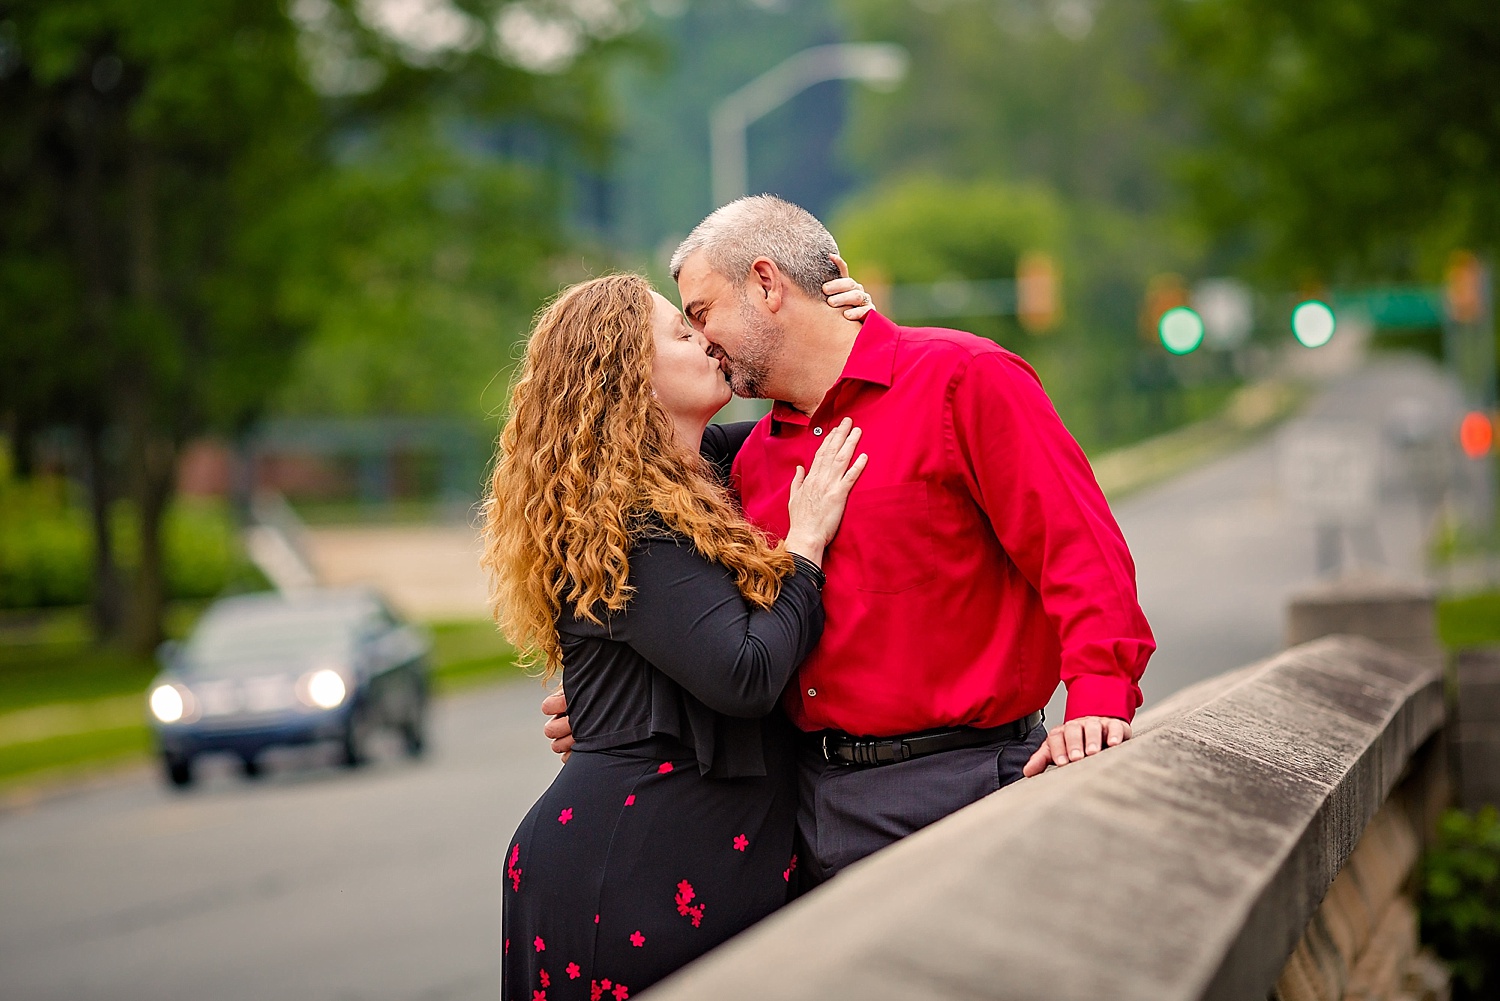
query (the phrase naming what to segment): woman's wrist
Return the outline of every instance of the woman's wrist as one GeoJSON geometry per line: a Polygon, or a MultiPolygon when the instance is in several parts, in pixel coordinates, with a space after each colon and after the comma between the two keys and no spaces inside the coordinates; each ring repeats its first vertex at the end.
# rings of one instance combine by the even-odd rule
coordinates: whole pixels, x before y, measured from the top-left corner
{"type": "Polygon", "coordinates": [[[826,579],[821,567],[796,552],[791,554],[794,566],[794,573],[799,576],[805,576],[810,580],[816,590],[822,591],[826,579]]]}
{"type": "Polygon", "coordinates": [[[802,557],[815,566],[820,567],[822,560],[825,546],[822,542],[805,536],[789,535],[786,541],[786,549],[794,555],[802,557]]]}

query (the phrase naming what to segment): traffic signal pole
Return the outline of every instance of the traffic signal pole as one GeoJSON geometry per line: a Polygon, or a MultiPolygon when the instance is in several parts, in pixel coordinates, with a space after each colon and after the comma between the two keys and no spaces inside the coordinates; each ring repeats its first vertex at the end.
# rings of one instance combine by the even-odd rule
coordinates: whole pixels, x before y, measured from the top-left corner
{"type": "Polygon", "coordinates": [[[1450,260],[1445,287],[1444,354],[1460,384],[1471,411],[1470,416],[1488,422],[1491,431],[1488,447],[1470,455],[1465,441],[1466,458],[1483,464],[1478,471],[1477,513],[1483,546],[1487,553],[1494,549],[1496,526],[1497,477],[1493,434],[1497,405],[1497,385],[1493,289],[1493,272],[1488,263],[1468,251],[1456,251],[1450,260]]]}

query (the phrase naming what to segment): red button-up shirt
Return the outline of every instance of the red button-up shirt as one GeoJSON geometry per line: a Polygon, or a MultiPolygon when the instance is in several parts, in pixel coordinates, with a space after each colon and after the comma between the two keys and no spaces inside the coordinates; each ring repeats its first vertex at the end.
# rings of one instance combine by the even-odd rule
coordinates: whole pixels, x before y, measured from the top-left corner
{"type": "Polygon", "coordinates": [[[870,456],[824,561],[826,626],[820,643],[786,693],[786,709],[803,730],[831,728],[858,735],[886,736],[952,725],[997,726],[1045,706],[1060,680],[1068,684],[1067,718],[1093,714],[1130,719],[1142,700],[1138,682],[1156,643],[1138,603],[1132,558],[1080,447],[1067,432],[1032,369],[1016,355],[971,333],[935,328],[904,328],[873,312],[865,320],[841,376],[811,418],[781,403],[757,425],[736,458],[732,476],[748,518],[779,539],[787,535],[789,487],[796,465],[808,465],[824,434],[847,416],[864,431],[859,448],[870,456]]]}

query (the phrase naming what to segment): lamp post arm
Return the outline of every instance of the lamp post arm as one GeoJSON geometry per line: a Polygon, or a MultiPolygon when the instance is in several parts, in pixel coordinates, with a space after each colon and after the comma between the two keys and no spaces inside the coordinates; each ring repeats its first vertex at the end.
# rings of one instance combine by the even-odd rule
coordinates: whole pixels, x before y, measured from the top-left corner
{"type": "Polygon", "coordinates": [[[745,135],[749,125],[808,88],[824,82],[841,79],[857,79],[892,82],[899,80],[906,70],[907,53],[897,45],[881,43],[840,43],[810,47],[792,56],[724,98],[712,110],[710,118],[711,171],[714,182],[713,194],[716,207],[748,193],[748,173],[745,135]]]}

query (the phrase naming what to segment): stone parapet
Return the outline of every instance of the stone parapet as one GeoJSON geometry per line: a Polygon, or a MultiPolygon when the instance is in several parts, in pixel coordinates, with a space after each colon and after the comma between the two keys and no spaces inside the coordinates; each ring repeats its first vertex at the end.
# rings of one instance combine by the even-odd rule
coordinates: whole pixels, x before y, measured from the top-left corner
{"type": "Polygon", "coordinates": [[[1288,605],[1287,626],[1287,645],[1294,646],[1328,635],[1345,634],[1365,637],[1381,644],[1436,663],[1441,657],[1441,648],[1437,633],[1434,594],[1426,585],[1393,582],[1379,578],[1343,578],[1317,584],[1294,595],[1288,605]]]}
{"type": "Polygon", "coordinates": [[[1343,864],[1417,752],[1444,724],[1442,676],[1429,658],[1412,658],[1358,638],[1329,637],[1183,691],[1139,719],[1136,738],[1095,758],[1023,780],[850,868],[839,877],[648,992],[650,999],[966,999],[1164,1001],[1212,998],[1264,1001],[1343,864]]]}

